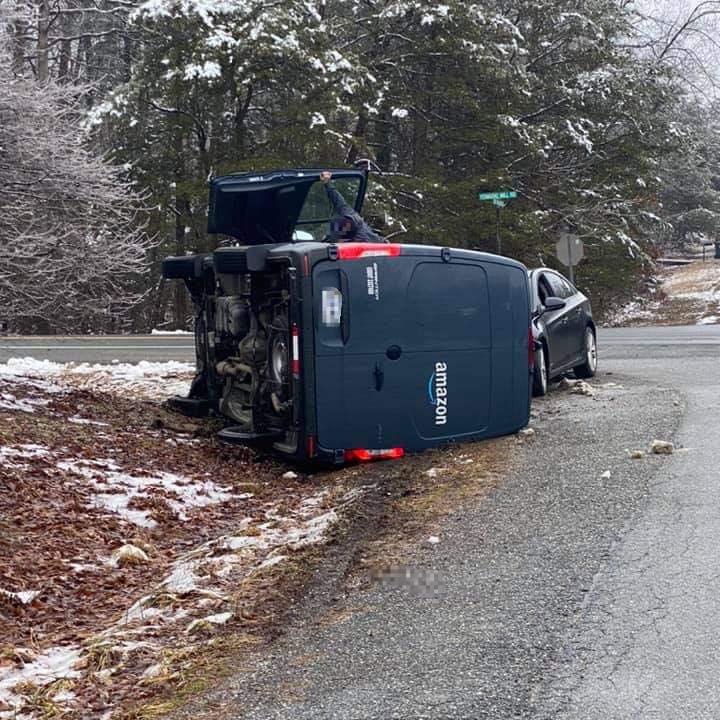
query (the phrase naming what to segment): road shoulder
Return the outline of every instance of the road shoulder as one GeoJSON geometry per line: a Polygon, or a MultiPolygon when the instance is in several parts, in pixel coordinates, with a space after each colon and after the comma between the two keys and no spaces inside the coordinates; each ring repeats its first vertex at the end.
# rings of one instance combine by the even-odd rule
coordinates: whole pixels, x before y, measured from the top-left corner
{"type": "MultiPolygon", "coordinates": [[[[562,649],[583,611],[586,596],[615,545],[622,540],[646,501],[649,481],[662,465],[661,457],[632,461],[627,450],[646,446],[657,437],[672,437],[682,408],[674,391],[628,377],[603,375],[594,381],[595,396],[556,392],[536,405],[540,415],[532,424],[537,433],[513,442],[514,469],[475,498],[469,497],[432,530],[439,542],[420,542],[405,552],[396,572],[369,585],[348,589],[345,572],[340,583],[309,599],[284,636],[231,681],[208,696],[206,706],[215,718],[408,718],[529,717],[535,712],[551,679],[561,670],[562,649]]],[[[202,706],[193,704],[182,717],[203,717],[202,706]]]]}

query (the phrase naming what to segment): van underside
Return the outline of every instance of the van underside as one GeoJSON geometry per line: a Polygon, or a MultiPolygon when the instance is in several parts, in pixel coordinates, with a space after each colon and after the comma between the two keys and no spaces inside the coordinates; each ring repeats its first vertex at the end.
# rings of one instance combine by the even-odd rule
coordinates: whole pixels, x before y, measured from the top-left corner
{"type": "Polygon", "coordinates": [[[188,282],[196,309],[195,333],[196,339],[197,373],[187,401],[176,399],[175,404],[183,411],[192,406],[214,410],[237,424],[221,433],[225,439],[244,442],[265,438],[292,444],[293,404],[290,365],[290,301],[288,268],[275,266],[272,272],[242,273],[206,272],[202,282],[188,282]],[[209,281],[208,274],[215,277],[209,281]]]}

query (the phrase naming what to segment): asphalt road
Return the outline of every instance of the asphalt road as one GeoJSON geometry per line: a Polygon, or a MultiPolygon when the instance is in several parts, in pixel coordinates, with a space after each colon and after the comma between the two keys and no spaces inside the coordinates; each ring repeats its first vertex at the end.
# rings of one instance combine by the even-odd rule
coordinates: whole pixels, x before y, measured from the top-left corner
{"type": "MultiPolygon", "coordinates": [[[[380,584],[339,597],[317,598],[298,608],[286,633],[249,669],[215,690],[213,718],[386,720],[530,718],[540,720],[700,720],[720,717],[720,414],[720,325],[686,328],[613,329],[600,332],[601,373],[593,381],[597,395],[586,397],[556,390],[533,406],[540,415],[531,422],[537,434],[518,444],[516,468],[483,498],[458,510],[439,531],[440,544],[420,547],[407,561],[414,577],[434,577],[428,588],[380,584]],[[628,449],[646,449],[653,439],[672,439],[679,449],[672,455],[630,459],[628,449]]],[[[188,338],[150,338],[37,340],[1,339],[0,360],[21,355],[95,361],[193,358],[188,338]]]]}
{"type": "Polygon", "coordinates": [[[114,361],[134,363],[144,360],[154,362],[172,360],[194,362],[193,338],[188,335],[163,335],[99,336],[46,336],[0,337],[0,362],[4,362],[13,357],[30,357],[64,363],[69,362],[108,363],[114,361]]]}
{"type": "Polygon", "coordinates": [[[478,502],[459,509],[441,530],[439,545],[420,547],[407,561],[412,577],[435,577],[429,589],[382,584],[341,597],[314,598],[297,612],[287,633],[249,669],[212,694],[212,717],[299,720],[418,720],[531,718],[535,720],[700,720],[720,717],[720,569],[717,558],[720,545],[720,380],[718,372],[720,328],[610,330],[601,334],[602,371],[593,382],[598,394],[588,398],[557,390],[534,404],[539,416],[532,423],[537,435],[519,444],[517,468],[478,502]],[[630,459],[628,450],[646,449],[653,439],[673,440],[679,448],[673,455],[630,459]]]}
{"type": "MultiPolygon", "coordinates": [[[[31,357],[59,362],[75,362],[108,363],[113,361],[128,362],[172,360],[194,362],[193,338],[188,335],[100,336],[48,336],[0,337],[0,362],[5,362],[12,357],[31,357]]],[[[627,356],[629,348],[632,352],[646,346],[658,346],[679,349],[682,356],[687,345],[712,347],[720,344],[720,325],[704,326],[625,328],[600,329],[598,341],[601,356],[609,349],[609,357],[616,355],[616,348],[624,348],[627,356]]]]}

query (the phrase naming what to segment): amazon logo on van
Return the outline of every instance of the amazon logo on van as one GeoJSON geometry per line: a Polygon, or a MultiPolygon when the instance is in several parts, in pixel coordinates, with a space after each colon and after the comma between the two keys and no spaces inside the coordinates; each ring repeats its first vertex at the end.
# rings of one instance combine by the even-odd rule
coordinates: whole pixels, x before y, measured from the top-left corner
{"type": "Polygon", "coordinates": [[[447,370],[447,364],[443,362],[436,362],[435,369],[428,382],[428,393],[430,404],[435,407],[435,425],[439,426],[447,424],[448,405],[447,370]]]}

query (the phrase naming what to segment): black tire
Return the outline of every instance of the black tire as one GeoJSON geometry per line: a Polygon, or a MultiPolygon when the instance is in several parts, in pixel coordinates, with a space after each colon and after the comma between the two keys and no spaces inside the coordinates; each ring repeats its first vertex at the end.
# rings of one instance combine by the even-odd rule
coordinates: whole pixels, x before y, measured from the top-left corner
{"type": "Polygon", "coordinates": [[[178,256],[165,258],[162,262],[162,276],[166,279],[193,279],[201,276],[203,255],[190,255],[188,256],[178,256]]]}
{"type": "Polygon", "coordinates": [[[535,365],[533,375],[533,396],[540,397],[547,395],[549,376],[548,378],[547,356],[542,344],[535,352],[535,365]]]}
{"type": "Polygon", "coordinates": [[[595,376],[597,369],[597,349],[595,332],[590,326],[586,327],[583,342],[584,354],[585,358],[584,362],[574,367],[574,372],[577,378],[590,378],[595,376]]]}
{"type": "Polygon", "coordinates": [[[230,247],[216,249],[213,254],[213,263],[216,273],[235,274],[244,274],[248,272],[246,252],[246,248],[230,247]]]}

